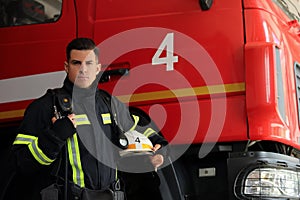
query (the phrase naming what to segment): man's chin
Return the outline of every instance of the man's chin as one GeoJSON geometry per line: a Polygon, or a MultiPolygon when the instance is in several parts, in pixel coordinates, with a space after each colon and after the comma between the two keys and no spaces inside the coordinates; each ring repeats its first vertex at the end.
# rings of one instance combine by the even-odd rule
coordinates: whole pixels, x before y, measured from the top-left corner
{"type": "Polygon", "coordinates": [[[88,88],[89,88],[90,84],[86,82],[84,82],[76,81],[75,84],[76,86],[83,89],[88,88]]]}

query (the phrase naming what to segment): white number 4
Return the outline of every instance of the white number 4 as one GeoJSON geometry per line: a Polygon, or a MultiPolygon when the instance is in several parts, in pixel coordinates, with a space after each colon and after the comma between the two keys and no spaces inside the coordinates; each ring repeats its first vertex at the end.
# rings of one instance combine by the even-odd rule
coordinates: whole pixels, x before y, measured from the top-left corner
{"type": "Polygon", "coordinates": [[[174,56],[174,33],[168,33],[160,45],[155,54],[152,58],[152,65],[166,64],[166,70],[169,71],[174,70],[174,63],[177,62],[178,62],[178,56],[174,56]],[[164,49],[166,49],[166,57],[160,57],[164,49]]]}

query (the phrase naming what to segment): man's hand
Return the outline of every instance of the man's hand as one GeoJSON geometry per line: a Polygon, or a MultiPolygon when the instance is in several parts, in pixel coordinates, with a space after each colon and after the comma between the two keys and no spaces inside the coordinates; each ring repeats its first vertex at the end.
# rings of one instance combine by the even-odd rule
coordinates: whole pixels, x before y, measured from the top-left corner
{"type": "Polygon", "coordinates": [[[160,144],[156,144],[153,148],[152,146],[152,150],[155,152],[162,147],[161,146],[160,144]]]}
{"type": "MultiPolygon", "coordinates": [[[[156,172],[158,170],[156,169],[162,165],[164,161],[164,157],[160,154],[156,154],[152,156],[150,156],[150,160],[155,169],[156,172]]],[[[159,144],[157,144],[151,149],[155,152],[162,147],[161,146],[160,144],[159,144]]]]}
{"type": "Polygon", "coordinates": [[[75,114],[70,114],[66,117],[57,119],[58,118],[54,117],[51,119],[53,123],[53,125],[52,129],[54,133],[55,136],[62,140],[65,140],[70,137],[76,133],[76,125],[75,114]]]}
{"type": "MultiPolygon", "coordinates": [[[[76,126],[75,114],[71,113],[73,114],[69,114],[68,117],[70,119],[76,129],[77,124],[76,126]]],[[[56,123],[54,122],[58,119],[55,117],[54,117],[51,119],[53,124],[54,123],[56,123]]]]}

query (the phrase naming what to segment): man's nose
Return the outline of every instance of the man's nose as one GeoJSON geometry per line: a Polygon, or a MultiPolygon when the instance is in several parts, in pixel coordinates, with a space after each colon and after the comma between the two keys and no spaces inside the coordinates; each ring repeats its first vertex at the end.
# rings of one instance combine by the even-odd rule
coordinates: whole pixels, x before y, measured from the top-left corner
{"type": "Polygon", "coordinates": [[[82,72],[82,73],[87,71],[87,65],[83,62],[80,67],[80,72],[82,72]]]}

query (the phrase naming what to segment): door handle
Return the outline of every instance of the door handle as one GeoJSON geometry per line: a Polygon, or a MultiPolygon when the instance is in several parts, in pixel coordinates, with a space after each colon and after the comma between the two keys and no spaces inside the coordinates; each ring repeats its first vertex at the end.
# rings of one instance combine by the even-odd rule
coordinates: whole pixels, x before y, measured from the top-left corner
{"type": "Polygon", "coordinates": [[[101,83],[107,82],[109,81],[111,76],[125,76],[129,74],[129,68],[119,68],[117,69],[113,69],[104,71],[101,75],[101,77],[99,81],[101,83]]]}

